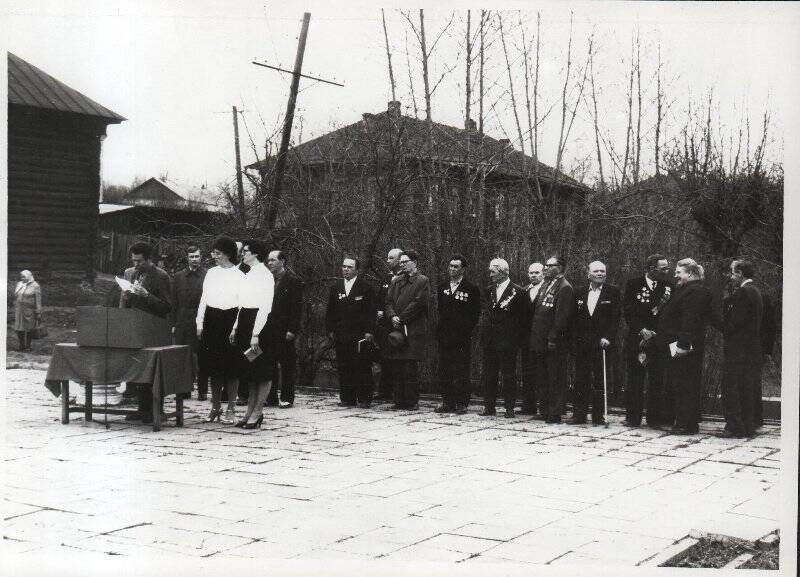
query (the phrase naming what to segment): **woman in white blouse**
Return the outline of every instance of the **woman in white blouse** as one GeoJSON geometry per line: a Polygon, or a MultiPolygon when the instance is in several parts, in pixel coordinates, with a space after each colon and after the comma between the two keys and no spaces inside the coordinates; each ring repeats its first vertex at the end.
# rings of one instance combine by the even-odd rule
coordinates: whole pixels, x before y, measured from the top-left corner
{"type": "Polygon", "coordinates": [[[273,276],[263,263],[267,256],[266,246],[263,242],[256,240],[248,240],[243,243],[242,252],[243,262],[251,268],[245,276],[239,296],[240,302],[239,314],[234,328],[235,334],[235,345],[238,355],[239,377],[249,384],[249,393],[247,411],[244,418],[235,425],[247,429],[260,428],[263,418],[263,407],[270,390],[276,362],[274,349],[269,346],[271,325],[268,321],[272,306],[275,285],[273,276]]]}
{"type": "Polygon", "coordinates": [[[211,422],[218,420],[229,424],[235,422],[235,406],[238,384],[236,354],[232,344],[233,328],[238,313],[240,293],[245,274],[235,265],[237,250],[235,242],[227,237],[219,237],[213,242],[211,255],[218,265],[209,269],[205,277],[196,319],[197,335],[199,340],[198,361],[210,377],[212,394],[212,408],[206,421],[211,422]],[[221,407],[222,387],[227,388],[228,406],[223,417],[221,407]]]}

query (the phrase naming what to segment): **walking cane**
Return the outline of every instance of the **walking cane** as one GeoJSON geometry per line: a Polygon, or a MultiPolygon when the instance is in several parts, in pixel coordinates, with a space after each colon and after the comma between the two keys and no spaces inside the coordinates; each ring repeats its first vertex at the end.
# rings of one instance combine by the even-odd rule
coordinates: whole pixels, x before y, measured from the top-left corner
{"type": "Polygon", "coordinates": [[[608,413],[607,406],[607,379],[606,356],[606,349],[602,349],[603,367],[603,377],[604,391],[603,389],[604,397],[604,422],[606,429],[609,426],[607,414],[608,413]]]}

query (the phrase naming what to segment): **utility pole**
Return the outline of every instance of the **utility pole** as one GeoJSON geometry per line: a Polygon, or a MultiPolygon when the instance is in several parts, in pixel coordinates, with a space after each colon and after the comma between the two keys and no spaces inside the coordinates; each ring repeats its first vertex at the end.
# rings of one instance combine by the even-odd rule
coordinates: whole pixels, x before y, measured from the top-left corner
{"type": "Polygon", "coordinates": [[[293,122],[306,41],[311,14],[307,12],[304,15],[300,34],[287,106],[281,144],[276,163],[273,190],[268,206],[267,219],[267,228],[271,232],[274,228],[282,192],[282,183],[293,122]]]}
{"type": "Polygon", "coordinates": [[[232,107],[234,133],[235,147],[236,177],[240,217],[242,226],[246,227],[246,222],[245,201],[243,180],[241,164],[240,149],[238,123],[238,115],[237,106],[232,107]]]}

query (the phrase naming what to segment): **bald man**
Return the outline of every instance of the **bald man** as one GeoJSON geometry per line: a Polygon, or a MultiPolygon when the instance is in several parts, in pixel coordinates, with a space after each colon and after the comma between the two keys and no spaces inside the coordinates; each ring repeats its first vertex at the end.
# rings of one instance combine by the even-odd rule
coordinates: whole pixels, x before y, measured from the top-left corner
{"type": "Polygon", "coordinates": [[[603,351],[606,351],[606,370],[610,369],[611,354],[617,335],[621,310],[621,294],[617,287],[606,283],[607,273],[605,264],[599,261],[594,261],[587,266],[588,285],[577,292],[575,303],[574,332],[576,357],[575,390],[572,424],[584,424],[591,404],[592,425],[604,423],[603,351]]]}

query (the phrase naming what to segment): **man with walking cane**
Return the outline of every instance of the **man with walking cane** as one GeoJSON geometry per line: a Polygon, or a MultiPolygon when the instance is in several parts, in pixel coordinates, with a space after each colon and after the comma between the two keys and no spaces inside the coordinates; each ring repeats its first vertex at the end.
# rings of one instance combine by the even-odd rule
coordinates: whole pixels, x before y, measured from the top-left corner
{"type": "Polygon", "coordinates": [[[572,418],[569,424],[585,424],[591,403],[592,424],[596,425],[605,423],[605,416],[607,412],[607,351],[611,350],[617,334],[621,309],[621,298],[619,289],[612,285],[606,284],[606,267],[601,261],[595,261],[588,265],[587,270],[589,285],[577,292],[575,303],[574,332],[576,351],[575,395],[572,418]]]}

